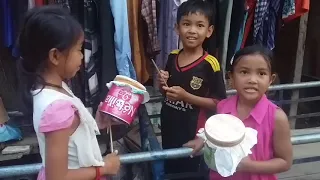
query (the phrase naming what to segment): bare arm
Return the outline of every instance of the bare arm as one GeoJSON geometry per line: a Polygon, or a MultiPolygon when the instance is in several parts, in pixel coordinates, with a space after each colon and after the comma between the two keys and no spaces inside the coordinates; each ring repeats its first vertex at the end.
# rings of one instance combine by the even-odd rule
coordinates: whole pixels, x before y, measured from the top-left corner
{"type": "Polygon", "coordinates": [[[215,110],[216,108],[216,106],[218,102],[219,101],[214,99],[202,97],[194,95],[190,93],[186,93],[186,96],[184,100],[185,101],[188,103],[193,104],[197,106],[211,110],[215,110]]]}
{"type": "MultiPolygon", "coordinates": [[[[48,180],[75,180],[73,179],[82,180],[93,180],[96,176],[96,171],[94,167],[86,168],[82,168],[75,170],[68,170],[68,148],[69,136],[75,131],[78,126],[80,122],[79,117],[75,116],[73,123],[69,128],[55,131],[51,132],[45,133],[46,149],[46,160],[45,164],[46,178],[48,180]]],[[[100,167],[101,171],[104,169],[100,167]]]]}
{"type": "Polygon", "coordinates": [[[239,171],[254,173],[269,174],[274,174],[284,172],[290,169],[292,162],[293,154],[292,150],[292,146],[290,136],[290,129],[287,116],[281,109],[276,111],[275,120],[275,127],[273,136],[274,158],[270,160],[266,161],[250,161],[252,160],[241,162],[239,167],[239,171]]]}

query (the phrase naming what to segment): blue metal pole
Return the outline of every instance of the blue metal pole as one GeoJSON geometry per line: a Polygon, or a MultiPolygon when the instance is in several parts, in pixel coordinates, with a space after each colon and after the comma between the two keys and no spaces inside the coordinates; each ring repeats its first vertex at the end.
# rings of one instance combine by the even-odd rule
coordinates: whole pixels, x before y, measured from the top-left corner
{"type": "MultiPolygon", "coordinates": [[[[191,155],[192,149],[188,148],[178,148],[174,149],[170,149],[157,151],[151,151],[135,153],[131,153],[122,155],[120,155],[120,160],[122,164],[126,164],[142,162],[169,159],[180,158],[187,157],[191,155]]],[[[0,178],[9,177],[20,176],[25,175],[34,174],[38,173],[42,165],[40,164],[30,164],[26,165],[22,165],[10,166],[0,167],[0,178]]],[[[313,134],[301,135],[297,136],[293,136],[291,139],[293,145],[313,143],[320,142],[320,133],[315,133],[313,134]]]]}

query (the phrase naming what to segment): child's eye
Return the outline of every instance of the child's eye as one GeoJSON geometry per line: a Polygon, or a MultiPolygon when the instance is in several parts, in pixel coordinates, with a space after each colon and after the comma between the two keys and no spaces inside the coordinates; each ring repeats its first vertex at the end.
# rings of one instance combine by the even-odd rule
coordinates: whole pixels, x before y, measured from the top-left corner
{"type": "Polygon", "coordinates": [[[203,24],[199,24],[198,27],[204,27],[204,25],[203,24]]]}
{"type": "Polygon", "coordinates": [[[247,74],[249,72],[245,71],[240,71],[240,74],[247,74]]]}
{"type": "Polygon", "coordinates": [[[268,74],[264,72],[260,72],[259,75],[262,76],[266,75],[268,74]]]}
{"type": "Polygon", "coordinates": [[[184,26],[189,26],[191,24],[187,23],[183,23],[184,26]]]}

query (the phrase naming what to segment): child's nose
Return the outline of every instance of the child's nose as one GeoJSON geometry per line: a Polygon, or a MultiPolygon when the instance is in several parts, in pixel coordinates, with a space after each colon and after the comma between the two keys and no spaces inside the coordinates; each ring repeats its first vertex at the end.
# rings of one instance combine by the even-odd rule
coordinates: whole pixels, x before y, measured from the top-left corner
{"type": "Polygon", "coordinates": [[[257,78],[258,80],[257,76],[253,75],[251,75],[249,79],[249,83],[257,83],[257,78]]]}

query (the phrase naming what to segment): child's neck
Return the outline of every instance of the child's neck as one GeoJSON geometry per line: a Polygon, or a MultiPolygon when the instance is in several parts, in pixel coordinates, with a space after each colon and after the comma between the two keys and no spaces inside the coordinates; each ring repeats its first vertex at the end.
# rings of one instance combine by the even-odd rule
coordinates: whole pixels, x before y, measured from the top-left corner
{"type": "Polygon", "coordinates": [[[188,57],[199,56],[201,56],[203,54],[203,50],[202,46],[199,46],[195,48],[190,48],[184,47],[182,53],[184,55],[188,57]]]}
{"type": "Polygon", "coordinates": [[[192,63],[198,59],[203,55],[203,48],[201,47],[197,48],[184,48],[182,52],[180,54],[178,60],[178,64],[181,68],[182,67],[186,66],[192,63]]]}
{"type": "Polygon", "coordinates": [[[247,119],[250,114],[252,110],[255,106],[258,103],[255,101],[249,101],[245,100],[240,97],[238,98],[237,107],[237,112],[240,119],[243,120],[247,119]]]}
{"type": "Polygon", "coordinates": [[[51,84],[59,86],[62,86],[62,83],[63,81],[60,76],[56,73],[48,72],[46,72],[42,74],[42,76],[45,82],[51,84]]]}

